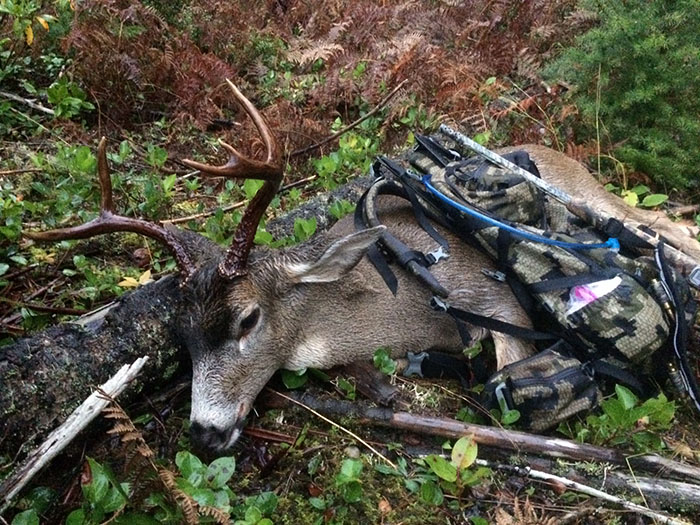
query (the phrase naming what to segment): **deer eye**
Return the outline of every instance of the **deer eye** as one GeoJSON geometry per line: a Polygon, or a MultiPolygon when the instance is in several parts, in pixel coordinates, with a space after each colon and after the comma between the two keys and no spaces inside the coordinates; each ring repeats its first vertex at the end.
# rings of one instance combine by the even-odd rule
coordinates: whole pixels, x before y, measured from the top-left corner
{"type": "Polygon", "coordinates": [[[247,316],[240,321],[239,328],[239,339],[243,337],[249,333],[256,325],[259,319],[260,315],[260,308],[256,306],[247,316]]]}

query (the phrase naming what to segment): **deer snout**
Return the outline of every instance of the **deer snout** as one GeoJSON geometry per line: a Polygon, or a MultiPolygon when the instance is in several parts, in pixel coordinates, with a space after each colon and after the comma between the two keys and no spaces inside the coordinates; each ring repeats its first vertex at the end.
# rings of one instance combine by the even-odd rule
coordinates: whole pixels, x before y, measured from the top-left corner
{"type": "Polygon", "coordinates": [[[210,455],[219,456],[230,450],[240,436],[244,425],[245,419],[250,410],[251,403],[244,401],[239,401],[230,412],[219,407],[217,409],[200,412],[195,409],[196,405],[193,402],[193,411],[191,415],[190,438],[194,448],[210,455]]]}
{"type": "Polygon", "coordinates": [[[218,456],[231,449],[241,433],[244,419],[240,419],[235,425],[224,428],[219,428],[213,425],[201,424],[194,420],[190,426],[190,438],[194,449],[210,455],[218,456]]]}

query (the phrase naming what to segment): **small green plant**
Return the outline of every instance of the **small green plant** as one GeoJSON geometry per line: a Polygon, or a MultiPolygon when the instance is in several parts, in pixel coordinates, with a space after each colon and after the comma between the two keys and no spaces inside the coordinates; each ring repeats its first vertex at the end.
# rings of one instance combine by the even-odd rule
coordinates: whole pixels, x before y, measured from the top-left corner
{"type": "MultiPolygon", "coordinates": [[[[339,139],[338,150],[314,160],[314,165],[323,189],[333,189],[339,184],[346,181],[350,176],[359,173],[367,173],[378,151],[379,143],[376,133],[381,120],[374,118],[369,118],[354,130],[343,135],[339,139]]],[[[342,121],[337,117],[332,127],[332,131],[337,131],[343,127],[342,121]]]]}
{"type": "Polygon", "coordinates": [[[633,207],[638,206],[648,208],[655,208],[666,202],[669,198],[667,194],[652,193],[648,186],[641,184],[635,186],[628,190],[619,188],[618,186],[609,183],[604,186],[606,190],[620,195],[627,204],[633,207]]]}
{"type": "Polygon", "coordinates": [[[344,199],[334,201],[330,206],[329,209],[330,214],[336,219],[338,220],[350,213],[354,212],[355,208],[355,204],[349,201],[344,199]]]}
{"type": "Polygon", "coordinates": [[[335,485],[344,501],[348,503],[358,503],[362,498],[363,494],[362,485],[360,477],[363,469],[363,462],[359,459],[347,458],[342,461],[340,470],[335,479],[335,485]]]}
{"type": "Polygon", "coordinates": [[[397,362],[392,358],[389,350],[385,348],[380,348],[375,351],[373,358],[373,362],[375,367],[376,368],[386,375],[392,375],[396,373],[397,367],[397,362]]]}
{"type": "Polygon", "coordinates": [[[308,369],[304,368],[299,370],[288,370],[284,369],[280,370],[280,374],[285,387],[291,390],[295,389],[300,388],[306,384],[308,380],[307,370],[308,369]]]}
{"type": "Polygon", "coordinates": [[[452,446],[450,461],[439,455],[433,454],[414,461],[416,468],[414,472],[410,473],[405,459],[399,458],[395,469],[385,465],[378,465],[374,468],[383,474],[403,477],[405,486],[409,492],[417,494],[424,503],[438,506],[443,504],[445,492],[460,499],[468,489],[479,484],[490,474],[490,470],[484,467],[474,467],[478,451],[477,445],[471,438],[462,437],[452,446]]]}
{"type": "Polygon", "coordinates": [[[84,111],[90,111],[94,109],[94,105],[86,100],[86,94],[78,85],[66,79],[66,77],[62,77],[47,88],[48,101],[52,104],[56,118],[72,118],[84,111]]]}
{"type": "Polygon", "coordinates": [[[89,476],[89,482],[81,484],[84,501],[82,506],[69,514],[66,520],[66,525],[80,525],[101,523],[108,517],[114,513],[121,510],[128,504],[130,487],[128,483],[120,483],[109,469],[89,457],[84,475],[89,476]]]}
{"type": "Polygon", "coordinates": [[[294,239],[296,243],[299,243],[305,241],[311,237],[316,232],[317,226],[317,221],[315,217],[312,217],[308,219],[297,218],[294,222],[294,239]]]}
{"type": "Polygon", "coordinates": [[[582,422],[560,424],[558,430],[570,438],[598,445],[628,446],[638,452],[658,451],[665,447],[659,433],[668,429],[675,415],[676,405],[662,393],[641,403],[635,394],[625,387],[618,384],[615,388],[616,395],[601,403],[602,415],[590,415],[582,422]]]}

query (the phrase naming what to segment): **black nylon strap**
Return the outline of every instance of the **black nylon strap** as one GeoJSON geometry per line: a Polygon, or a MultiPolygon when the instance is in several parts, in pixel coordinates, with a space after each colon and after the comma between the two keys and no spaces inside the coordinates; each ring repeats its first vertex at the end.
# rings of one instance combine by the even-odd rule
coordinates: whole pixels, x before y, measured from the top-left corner
{"type": "Polygon", "coordinates": [[[549,279],[530,284],[526,287],[533,293],[543,293],[577,286],[602,280],[600,274],[588,273],[581,274],[549,279]]]}
{"type": "Polygon", "coordinates": [[[645,385],[635,376],[631,373],[621,368],[601,360],[596,360],[589,363],[593,368],[597,374],[613,379],[615,382],[623,384],[631,389],[637,396],[642,397],[650,393],[650,387],[645,385]]]}
{"type": "Polygon", "coordinates": [[[456,308],[449,305],[445,308],[440,307],[438,302],[433,298],[430,305],[437,310],[443,310],[455,318],[486,329],[529,340],[554,340],[560,338],[553,334],[541,332],[509,323],[456,308]]]}
{"type": "MultiPolygon", "coordinates": [[[[653,246],[635,234],[630,228],[626,227],[622,221],[614,218],[610,218],[603,227],[602,230],[608,237],[613,237],[618,238],[619,242],[626,248],[652,250],[653,246]]],[[[658,235],[652,229],[651,231],[651,235],[658,235]]]]}
{"type": "MultiPolygon", "coordinates": [[[[376,243],[367,250],[367,257],[394,296],[397,294],[398,286],[398,281],[395,275],[389,266],[385,256],[381,253],[376,243]]],[[[356,230],[362,230],[366,228],[366,224],[364,218],[363,211],[367,193],[366,191],[357,203],[354,215],[354,225],[356,230]]]]}
{"type": "Polygon", "coordinates": [[[416,134],[415,137],[417,144],[424,149],[427,156],[440,167],[445,168],[448,163],[460,159],[460,155],[447,149],[430,137],[424,135],[416,134]]]}

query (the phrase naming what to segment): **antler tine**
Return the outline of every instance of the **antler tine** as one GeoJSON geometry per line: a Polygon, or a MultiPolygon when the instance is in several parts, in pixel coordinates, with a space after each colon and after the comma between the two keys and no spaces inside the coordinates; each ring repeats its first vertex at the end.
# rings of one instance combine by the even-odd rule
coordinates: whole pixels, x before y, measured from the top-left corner
{"type": "Polygon", "coordinates": [[[222,142],[223,147],[230,153],[230,159],[226,164],[219,166],[203,164],[186,159],[182,161],[192,168],[198,170],[207,175],[231,178],[251,178],[264,180],[265,184],[258,191],[246,210],[234,234],[232,243],[224,259],[219,266],[219,275],[229,280],[246,274],[247,259],[253,244],[256,230],[265,210],[279,189],[283,176],[282,157],[274,136],[256,108],[237,88],[231,81],[227,79],[234,96],[254,122],[266,147],[266,159],[262,161],[243,156],[229,144],[222,142]]]}
{"type": "Polygon", "coordinates": [[[275,139],[261,115],[255,107],[230,80],[226,79],[236,99],[253,121],[262,139],[266,149],[266,159],[262,161],[250,158],[241,154],[228,143],[221,141],[222,146],[230,153],[230,157],[226,164],[218,166],[200,163],[189,159],[183,159],[182,162],[192,168],[201,171],[204,175],[234,178],[254,178],[274,181],[279,176],[277,172],[282,170],[280,164],[281,156],[275,139]]]}
{"type": "Polygon", "coordinates": [[[195,267],[183,246],[178,240],[173,233],[157,222],[152,223],[144,220],[122,216],[114,213],[112,190],[110,171],[106,155],[106,138],[102,137],[98,147],[98,173],[101,191],[101,203],[99,216],[86,223],[77,226],[40,232],[22,232],[27,238],[42,242],[47,242],[71,239],[85,239],[101,234],[127,231],[139,234],[155,239],[168,247],[176,259],[180,271],[185,281],[191,276],[194,271],[195,267]]]}

